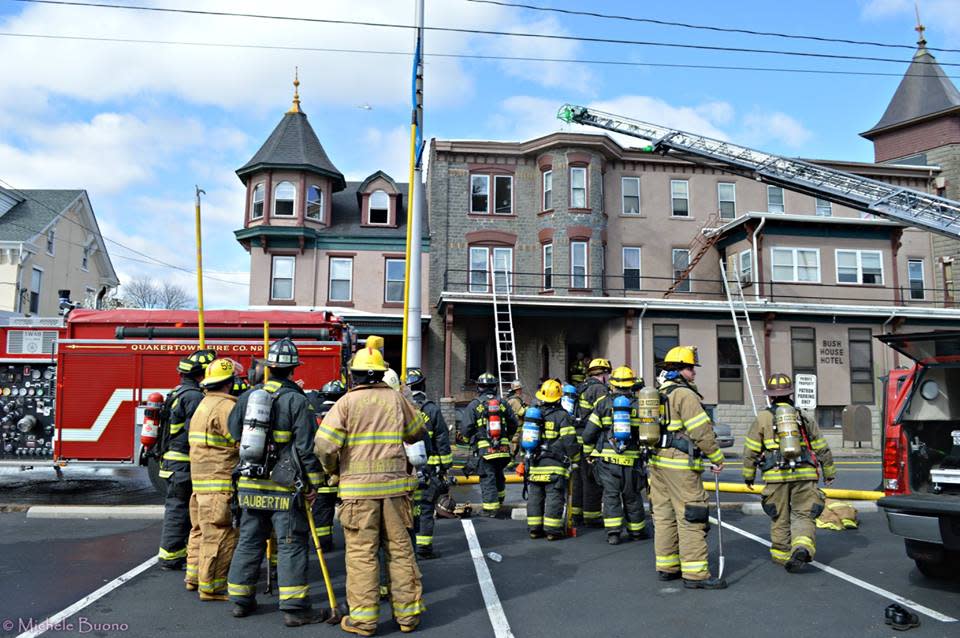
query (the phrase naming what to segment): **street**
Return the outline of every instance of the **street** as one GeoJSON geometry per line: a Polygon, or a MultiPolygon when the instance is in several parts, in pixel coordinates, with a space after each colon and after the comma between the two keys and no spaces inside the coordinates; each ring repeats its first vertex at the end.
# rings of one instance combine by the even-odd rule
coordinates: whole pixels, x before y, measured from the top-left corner
{"type": "MultiPolygon", "coordinates": [[[[555,543],[528,540],[523,521],[484,519],[438,521],[435,545],[443,557],[421,563],[428,610],[419,631],[423,636],[515,636],[526,638],[597,634],[613,636],[635,635],[647,628],[665,637],[697,634],[773,636],[803,632],[885,637],[895,633],[883,624],[883,609],[894,598],[920,613],[921,626],[913,631],[916,636],[955,636],[960,615],[960,585],[933,581],[922,576],[903,552],[902,540],[888,533],[883,513],[863,512],[859,531],[818,532],[817,566],[792,576],[770,562],[766,547],[753,537],[768,538],[768,518],[723,509],[727,588],[723,591],[688,591],[675,582],[658,582],[654,570],[653,544],[650,540],[607,546],[602,530],[580,529],[577,537],[555,543]]],[[[41,635],[26,631],[49,618],[61,622],[46,635],[80,633],[104,636],[204,636],[245,632],[263,636],[282,626],[275,596],[260,595],[260,611],[245,620],[233,619],[225,603],[201,603],[182,587],[182,573],[163,572],[151,564],[160,530],[158,521],[29,519],[24,512],[0,513],[0,573],[5,583],[1,619],[3,635],[41,635]],[[138,573],[124,583],[114,580],[132,570],[138,573]]],[[[857,465],[840,465],[843,488],[870,489],[876,485],[879,466],[862,461],[857,465]]],[[[328,556],[337,595],[344,593],[342,539],[337,528],[337,549],[328,556]]],[[[312,603],[316,606],[327,605],[316,559],[311,560],[312,603]]],[[[378,635],[399,635],[385,602],[378,635]]],[[[715,524],[710,534],[712,568],[716,565],[717,532],[715,524]]],[[[299,631],[338,635],[336,627],[319,626],[299,631]]],[[[731,465],[723,479],[734,481],[739,468],[731,465]]],[[[747,495],[725,494],[724,502],[753,498],[747,495]]],[[[473,489],[458,488],[459,499],[469,499],[473,489]]]]}

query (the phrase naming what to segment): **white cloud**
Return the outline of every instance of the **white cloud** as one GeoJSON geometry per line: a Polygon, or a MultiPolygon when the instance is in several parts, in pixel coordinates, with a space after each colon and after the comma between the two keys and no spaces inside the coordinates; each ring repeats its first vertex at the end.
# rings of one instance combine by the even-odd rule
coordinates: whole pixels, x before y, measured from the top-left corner
{"type": "MultiPolygon", "coordinates": [[[[364,145],[368,150],[365,156],[377,159],[372,163],[368,163],[365,169],[359,173],[350,174],[346,176],[349,181],[359,181],[364,179],[375,170],[383,170],[398,182],[405,182],[409,181],[410,153],[410,128],[401,126],[385,130],[377,128],[369,128],[364,131],[361,138],[364,145]]],[[[424,155],[428,154],[425,149],[424,155]]]]}
{"type": "Polygon", "coordinates": [[[798,148],[803,146],[812,136],[811,132],[796,119],[781,112],[763,112],[755,111],[743,117],[742,130],[739,135],[743,144],[756,146],[762,148],[775,144],[781,144],[791,148],[798,148]]]}
{"type": "MultiPolygon", "coordinates": [[[[920,5],[920,19],[924,25],[935,30],[947,39],[943,42],[934,42],[927,31],[927,38],[931,46],[952,46],[960,41],[960,3],[955,0],[924,0],[920,5]]],[[[871,21],[894,19],[898,20],[904,25],[904,42],[909,42],[907,29],[916,23],[916,7],[913,0],[867,0],[861,3],[861,16],[865,19],[871,21]]]]}

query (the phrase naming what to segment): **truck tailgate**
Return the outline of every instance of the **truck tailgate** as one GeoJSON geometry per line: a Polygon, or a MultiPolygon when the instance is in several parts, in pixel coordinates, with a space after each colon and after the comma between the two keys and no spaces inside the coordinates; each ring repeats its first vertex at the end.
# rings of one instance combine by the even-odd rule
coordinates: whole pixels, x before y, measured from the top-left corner
{"type": "Polygon", "coordinates": [[[911,494],[905,495],[886,496],[878,501],[878,506],[888,509],[906,513],[925,514],[947,514],[960,515],[960,495],[943,494],[939,495],[931,494],[911,494]]]}

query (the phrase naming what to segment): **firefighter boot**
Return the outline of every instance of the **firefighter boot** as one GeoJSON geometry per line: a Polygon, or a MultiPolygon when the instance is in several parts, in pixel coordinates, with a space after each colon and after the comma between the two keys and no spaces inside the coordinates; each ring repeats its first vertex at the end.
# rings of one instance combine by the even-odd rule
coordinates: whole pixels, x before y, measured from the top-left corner
{"type": "Polygon", "coordinates": [[[238,618],[243,618],[248,616],[252,614],[257,608],[257,604],[255,601],[253,604],[248,606],[246,605],[234,604],[231,612],[233,617],[238,618]]]}
{"type": "Polygon", "coordinates": [[[684,587],[690,589],[724,589],[728,586],[724,578],[711,577],[701,580],[693,580],[683,579],[684,587]]]}
{"type": "Polygon", "coordinates": [[[609,545],[619,545],[621,541],[621,537],[619,531],[618,532],[607,534],[607,541],[609,545]]]}
{"type": "Polygon", "coordinates": [[[804,547],[796,547],[791,554],[789,558],[784,565],[787,572],[795,573],[802,569],[805,564],[811,562],[812,558],[809,551],[804,547]]]}
{"type": "Polygon", "coordinates": [[[349,616],[344,616],[340,623],[341,629],[346,632],[366,637],[375,635],[375,630],[364,630],[353,625],[349,616]]]}
{"type": "Polygon", "coordinates": [[[310,624],[317,624],[323,622],[329,617],[328,612],[323,611],[319,612],[315,612],[311,610],[304,610],[306,611],[284,612],[283,617],[284,625],[288,627],[298,627],[310,624]]]}

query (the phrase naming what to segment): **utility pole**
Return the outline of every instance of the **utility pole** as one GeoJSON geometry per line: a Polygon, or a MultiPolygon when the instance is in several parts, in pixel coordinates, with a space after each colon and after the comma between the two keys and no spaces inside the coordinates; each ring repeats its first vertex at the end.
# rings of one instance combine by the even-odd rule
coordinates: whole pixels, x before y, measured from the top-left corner
{"type": "Polygon", "coordinates": [[[412,103],[410,157],[410,177],[408,189],[407,208],[408,213],[406,242],[403,340],[401,362],[401,374],[405,380],[408,369],[421,367],[422,338],[421,333],[421,274],[422,226],[424,197],[422,181],[423,125],[423,44],[424,0],[416,0],[416,34],[412,86],[412,103]]]}
{"type": "Polygon", "coordinates": [[[196,244],[197,276],[198,298],[198,311],[199,349],[205,349],[204,311],[203,292],[202,247],[201,226],[201,195],[206,192],[195,185],[195,222],[196,244]]]}

